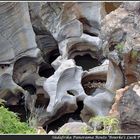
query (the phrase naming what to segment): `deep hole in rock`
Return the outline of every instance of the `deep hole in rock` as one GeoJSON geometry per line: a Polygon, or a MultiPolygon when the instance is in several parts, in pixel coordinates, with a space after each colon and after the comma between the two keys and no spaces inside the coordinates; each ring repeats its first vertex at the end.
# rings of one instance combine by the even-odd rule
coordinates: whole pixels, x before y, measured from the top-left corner
{"type": "Polygon", "coordinates": [[[47,108],[48,105],[50,100],[49,98],[45,98],[44,95],[45,94],[38,94],[37,97],[36,104],[35,102],[35,107],[38,108],[42,107],[47,108]]]}
{"type": "Polygon", "coordinates": [[[96,89],[96,88],[100,88],[104,87],[104,86],[106,82],[106,80],[104,79],[96,79],[95,76],[90,75],[88,76],[84,78],[83,78],[81,82],[85,92],[87,95],[92,95],[93,93],[96,89]]]}
{"type": "Polygon", "coordinates": [[[39,75],[42,77],[48,78],[53,75],[55,71],[53,67],[48,67],[48,65],[44,64],[42,64],[39,69],[39,75]]]}
{"type": "Polygon", "coordinates": [[[47,133],[52,130],[52,131],[56,131],[62,126],[66,123],[68,123],[70,121],[82,121],[80,117],[80,113],[83,108],[84,104],[83,106],[83,101],[78,101],[77,103],[78,107],[76,111],[72,113],[68,113],[62,116],[58,119],[50,123],[47,128],[45,126],[44,129],[47,130],[47,133]]]}
{"type": "Polygon", "coordinates": [[[110,48],[109,46],[109,51],[114,51],[115,50],[115,46],[117,46],[117,44],[111,44],[110,48]]]}
{"type": "Polygon", "coordinates": [[[83,70],[88,70],[92,68],[100,65],[100,62],[96,59],[92,58],[89,54],[86,54],[82,56],[77,55],[77,57],[76,55],[74,59],[76,63],[76,65],[81,66],[82,66],[83,70]]]}
{"type": "Polygon", "coordinates": [[[84,33],[90,35],[91,36],[98,37],[98,34],[96,33],[91,33],[85,30],[84,33]]]}
{"type": "Polygon", "coordinates": [[[32,95],[34,95],[36,93],[36,89],[33,85],[29,84],[27,85],[22,86],[24,90],[26,90],[32,95]]]}
{"type": "Polygon", "coordinates": [[[58,49],[54,49],[56,50],[51,51],[49,55],[50,55],[49,60],[49,64],[51,64],[60,54],[58,49]]]}
{"type": "Polygon", "coordinates": [[[70,95],[74,96],[73,91],[69,90],[66,92],[70,95]]]}

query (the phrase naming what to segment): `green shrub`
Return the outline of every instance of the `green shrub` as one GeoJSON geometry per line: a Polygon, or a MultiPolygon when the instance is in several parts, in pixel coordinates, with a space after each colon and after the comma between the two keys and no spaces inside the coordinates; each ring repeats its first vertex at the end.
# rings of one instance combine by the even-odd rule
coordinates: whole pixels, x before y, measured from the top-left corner
{"type": "Polygon", "coordinates": [[[2,106],[0,106],[0,134],[33,134],[37,132],[32,128],[29,127],[27,123],[23,122],[20,122],[20,120],[17,115],[16,113],[10,111],[6,108],[2,106]]]}
{"type": "Polygon", "coordinates": [[[91,125],[93,129],[88,129],[88,126],[87,128],[83,128],[83,133],[86,134],[116,134],[120,132],[119,122],[116,118],[108,116],[96,116],[98,117],[94,117],[89,120],[89,124],[91,125]],[[99,128],[100,125],[100,130],[99,128]]]}
{"type": "Polygon", "coordinates": [[[120,54],[121,53],[123,52],[123,45],[121,44],[119,44],[115,46],[115,50],[116,48],[120,54]]]}

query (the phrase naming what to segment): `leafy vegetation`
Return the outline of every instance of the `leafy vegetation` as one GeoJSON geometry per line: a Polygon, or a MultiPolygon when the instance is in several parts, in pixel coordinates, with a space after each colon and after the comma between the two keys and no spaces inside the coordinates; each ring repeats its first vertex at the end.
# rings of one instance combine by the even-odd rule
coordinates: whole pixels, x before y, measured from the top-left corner
{"type": "Polygon", "coordinates": [[[33,134],[37,132],[32,128],[29,127],[27,123],[23,122],[20,122],[20,120],[17,115],[16,113],[10,111],[6,108],[2,106],[0,106],[0,134],[33,134]]]}
{"type": "Polygon", "coordinates": [[[89,124],[91,125],[93,129],[89,129],[88,127],[84,128],[82,128],[82,132],[85,134],[116,134],[120,132],[119,123],[119,122],[116,118],[108,116],[96,116],[98,117],[94,117],[89,120],[89,124]]]}
{"type": "Polygon", "coordinates": [[[119,44],[115,46],[115,50],[116,48],[120,54],[121,53],[123,52],[123,45],[121,44],[119,44]]]}

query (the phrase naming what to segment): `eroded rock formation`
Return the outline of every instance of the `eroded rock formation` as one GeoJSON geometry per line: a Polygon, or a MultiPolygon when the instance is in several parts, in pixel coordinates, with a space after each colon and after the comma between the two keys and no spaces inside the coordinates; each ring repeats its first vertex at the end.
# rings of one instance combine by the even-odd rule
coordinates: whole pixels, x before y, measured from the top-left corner
{"type": "MultiPolygon", "coordinates": [[[[78,112],[78,116],[81,121],[88,122],[91,117],[98,116],[104,116],[108,115],[111,108],[112,108],[111,114],[115,114],[112,109],[115,108],[117,116],[121,116],[120,122],[131,129],[131,123],[128,122],[132,117],[134,110],[138,110],[139,106],[138,102],[139,100],[138,95],[134,94],[133,91],[139,94],[137,83],[131,92],[130,88],[123,91],[126,92],[116,99],[116,91],[140,80],[140,66],[139,27],[139,22],[140,18],[139,14],[140,4],[136,2],[131,3],[127,2],[121,3],[86,2],[43,2],[25,3],[8,2],[6,3],[0,3],[0,46],[1,50],[0,55],[0,98],[5,100],[7,106],[23,104],[29,112],[29,121],[31,125],[37,128],[41,126],[47,130],[48,125],[67,114],[78,112]],[[132,101],[132,108],[128,107],[128,102],[132,101]],[[126,107],[130,112],[129,116],[126,107]],[[79,101],[83,105],[79,106],[79,101]],[[134,100],[138,100],[135,104],[134,100]],[[133,100],[130,99],[134,96],[133,100]],[[127,120],[127,115],[129,119],[127,120]]],[[[139,125],[138,118],[140,116],[135,115],[131,122],[139,125]]]]}
{"type": "MultiPolygon", "coordinates": [[[[140,68],[139,61],[140,57],[139,36],[139,22],[138,22],[140,18],[139,13],[139,2],[137,3],[138,2],[131,3],[127,2],[122,4],[119,8],[114,11],[113,11],[103,19],[102,25],[102,32],[101,34],[103,42],[104,55],[106,55],[112,63],[116,66],[115,70],[120,69],[120,71],[118,71],[121,75],[123,75],[118,78],[120,81],[120,77],[122,77],[122,86],[120,87],[128,86],[133,83],[138,82],[140,79],[140,68]]],[[[127,87],[123,89],[118,90],[116,93],[115,103],[110,113],[117,116],[120,120],[121,125],[122,129],[122,132],[138,133],[139,131],[139,121],[138,117],[139,99],[139,88],[138,84],[134,84],[133,86],[127,87]]],[[[121,83],[121,81],[119,82],[116,78],[116,84],[117,84],[121,83]]]]}
{"type": "MultiPolygon", "coordinates": [[[[19,101],[22,95],[19,95],[24,93],[26,93],[25,92],[21,86],[17,85],[18,83],[15,81],[13,81],[13,76],[15,69],[14,70],[14,65],[16,61],[24,60],[25,57],[34,59],[39,56],[39,50],[36,43],[35,39],[35,35],[33,31],[28,10],[28,4],[26,3],[15,3],[3,2],[5,3],[0,3],[0,16],[1,20],[0,25],[0,33],[1,31],[0,38],[0,50],[1,48],[0,57],[0,89],[2,93],[0,96],[3,96],[0,98],[6,99],[8,105],[11,104],[17,104],[19,101]],[[14,98],[14,100],[9,102],[10,98],[14,98]]],[[[23,70],[24,74],[26,71],[23,70]]],[[[25,67],[27,66],[22,66],[25,67]]]]}

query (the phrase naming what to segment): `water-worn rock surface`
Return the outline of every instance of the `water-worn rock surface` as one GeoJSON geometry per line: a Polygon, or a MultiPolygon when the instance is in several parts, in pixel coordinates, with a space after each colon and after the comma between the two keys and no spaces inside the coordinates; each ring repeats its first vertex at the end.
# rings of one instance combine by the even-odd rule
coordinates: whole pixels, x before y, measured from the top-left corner
{"type": "Polygon", "coordinates": [[[67,127],[68,120],[72,120],[75,122],[70,124],[70,133],[74,133],[74,131],[81,132],[74,129],[76,125],[84,125],[89,121],[91,117],[100,116],[116,116],[120,121],[122,132],[139,132],[139,99],[140,63],[140,21],[139,11],[140,7],[140,2],[64,2],[25,2],[21,3],[17,2],[0,2],[0,60],[0,98],[6,101],[5,104],[7,107],[20,106],[24,107],[26,114],[25,118],[29,120],[29,124],[34,127],[44,129],[47,131],[56,130],[63,125],[67,127]],[[63,120],[58,127],[57,122],[58,119],[63,120]]]}

